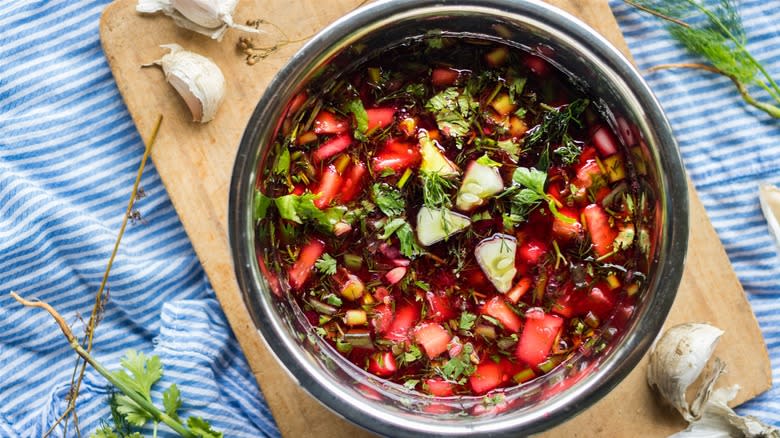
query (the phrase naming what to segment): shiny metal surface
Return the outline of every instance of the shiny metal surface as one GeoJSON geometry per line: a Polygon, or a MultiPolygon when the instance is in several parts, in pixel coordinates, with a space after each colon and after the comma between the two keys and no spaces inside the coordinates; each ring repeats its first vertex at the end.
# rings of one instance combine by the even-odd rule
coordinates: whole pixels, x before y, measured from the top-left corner
{"type": "Polygon", "coordinates": [[[371,431],[387,436],[457,436],[487,434],[494,436],[516,436],[538,432],[566,420],[603,397],[630,372],[646,352],[667,316],[680,282],[688,238],[687,182],[674,137],[657,101],[632,65],[609,43],[577,19],[539,1],[466,0],[396,0],[373,3],[338,20],[307,43],[275,77],[253,113],[240,144],[230,189],[229,231],[236,272],[248,308],[267,345],[293,377],[307,391],[334,412],[371,431]],[[648,283],[626,333],[596,360],[580,357],[571,368],[561,367],[545,377],[506,392],[504,404],[485,408],[480,397],[434,399],[384,382],[350,364],[313,334],[297,306],[274,296],[260,270],[257,259],[252,211],[252,198],[258,167],[262,166],[288,100],[327,62],[352,62],[347,49],[357,41],[376,51],[405,41],[414,40],[434,29],[444,32],[501,41],[540,53],[569,75],[572,82],[596,99],[602,114],[619,133],[622,126],[636,125],[635,135],[622,136],[625,147],[639,146],[649,158],[647,179],[657,201],[654,262],[648,283]],[[576,382],[563,391],[560,384],[564,376],[576,382]],[[430,414],[431,408],[455,410],[451,413],[430,414]]]}

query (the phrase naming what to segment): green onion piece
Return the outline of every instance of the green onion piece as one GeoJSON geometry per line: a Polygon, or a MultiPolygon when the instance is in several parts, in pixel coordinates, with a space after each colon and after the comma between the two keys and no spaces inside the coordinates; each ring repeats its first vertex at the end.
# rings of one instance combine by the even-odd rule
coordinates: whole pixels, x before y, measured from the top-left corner
{"type": "Polygon", "coordinates": [[[408,167],[402,175],[397,184],[398,189],[402,189],[412,174],[411,168],[410,170],[408,167]]]}
{"type": "Polygon", "coordinates": [[[513,376],[514,381],[519,384],[526,382],[532,379],[536,376],[534,372],[531,368],[526,368],[513,376]]]}
{"type": "Polygon", "coordinates": [[[350,353],[353,348],[353,345],[348,342],[345,342],[340,339],[336,341],[336,347],[338,351],[344,354],[346,354],[350,353]]]}
{"type": "Polygon", "coordinates": [[[349,269],[353,270],[358,270],[362,267],[363,261],[361,256],[354,254],[348,253],[343,255],[343,259],[344,265],[349,269]]]}
{"type": "Polygon", "coordinates": [[[542,372],[547,373],[551,371],[563,361],[564,356],[552,356],[538,366],[538,367],[542,372]]]}
{"type": "Polygon", "coordinates": [[[486,339],[495,339],[497,336],[497,332],[494,326],[483,324],[481,324],[476,327],[475,331],[475,335],[481,336],[486,339]]]}
{"type": "Polygon", "coordinates": [[[327,304],[313,298],[308,299],[308,304],[317,312],[321,314],[329,315],[333,315],[337,313],[337,308],[333,306],[327,304]]]}
{"type": "Polygon", "coordinates": [[[353,329],[346,332],[343,339],[354,347],[359,348],[370,349],[374,349],[374,346],[372,342],[370,332],[366,329],[353,329]]]}
{"type": "Polygon", "coordinates": [[[599,326],[600,322],[599,318],[593,312],[589,311],[585,316],[584,319],[584,323],[590,327],[592,328],[596,328],[599,326]]]}

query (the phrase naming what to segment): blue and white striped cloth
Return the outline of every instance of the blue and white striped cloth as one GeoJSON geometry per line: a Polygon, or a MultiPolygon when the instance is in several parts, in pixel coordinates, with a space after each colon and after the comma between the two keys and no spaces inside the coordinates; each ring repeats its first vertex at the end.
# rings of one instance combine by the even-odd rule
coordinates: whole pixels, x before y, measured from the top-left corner
{"type": "MultiPolygon", "coordinates": [[[[23,309],[7,296],[11,290],[50,302],[64,314],[78,334],[84,329],[80,315],[88,315],[118,228],[143,146],[117,90],[98,42],[98,19],[108,0],[5,0],[0,6],[0,325],[0,437],[40,437],[66,408],[66,397],[75,357],[50,319],[42,310],[23,309]]],[[[143,219],[128,228],[109,282],[110,298],[95,340],[95,356],[110,368],[114,368],[127,347],[160,355],[166,367],[161,388],[176,381],[184,397],[183,416],[202,415],[228,436],[280,435],[179,222],[153,166],[149,164],[141,182],[147,195],[136,204],[143,219]]],[[[727,79],[692,70],[668,70],[644,75],[663,104],[675,130],[689,172],[755,309],[773,360],[773,376],[780,376],[780,261],[759,210],[756,191],[758,182],[780,183],[780,122],[744,104],[727,79]]],[[[611,5],[641,70],[660,63],[698,61],[673,42],[658,21],[615,0],[611,5]]],[[[741,5],[751,50],[780,79],[780,4],[754,0],[741,5]]],[[[80,429],[91,433],[107,416],[105,382],[89,369],[78,404],[80,429]]],[[[740,411],[780,425],[780,387],[740,407],[740,411]]]]}

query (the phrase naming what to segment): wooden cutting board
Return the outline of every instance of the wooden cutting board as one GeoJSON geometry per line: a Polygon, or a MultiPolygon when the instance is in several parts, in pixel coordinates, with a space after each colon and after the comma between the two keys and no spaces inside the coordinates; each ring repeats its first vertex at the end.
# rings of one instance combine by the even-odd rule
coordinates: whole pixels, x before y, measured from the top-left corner
{"type": "MultiPolygon", "coordinates": [[[[285,437],[315,436],[319,437],[366,436],[370,434],[340,419],[295,386],[264,345],[247,312],[233,272],[226,227],[228,190],[235,153],[249,116],[273,75],[302,43],[286,44],[253,66],[248,66],[235,48],[240,32],[230,31],[221,43],[174,26],[166,16],[139,16],[134,10],[135,0],[118,0],[108,6],[101,17],[100,34],[102,45],[120,91],[141,135],[148,138],[159,113],[165,116],[152,158],[239,342],[285,437]],[[221,66],[227,81],[226,97],[215,120],[205,125],[193,124],[185,106],[157,69],[140,69],[140,65],[156,60],[165,52],[157,46],[173,42],[210,57],[221,66]]],[[[716,352],[728,365],[729,373],[722,378],[721,385],[739,383],[742,387],[735,402],[741,403],[768,389],[771,385],[770,364],[761,333],[738,280],[696,194],[691,187],[690,240],[684,278],[667,324],[690,321],[709,322],[726,331],[716,352]]],[[[685,426],[675,413],[659,407],[645,382],[646,359],[608,396],[577,417],[543,435],[548,436],[665,436],[685,426]]],[[[244,0],[238,7],[236,22],[262,18],[284,30],[290,40],[304,39],[359,5],[360,0],[244,0]]],[[[554,0],[550,2],[580,17],[611,41],[629,57],[628,49],[606,0],[554,0]]],[[[263,26],[269,33],[254,40],[271,46],[285,38],[272,26],[263,26]]]]}

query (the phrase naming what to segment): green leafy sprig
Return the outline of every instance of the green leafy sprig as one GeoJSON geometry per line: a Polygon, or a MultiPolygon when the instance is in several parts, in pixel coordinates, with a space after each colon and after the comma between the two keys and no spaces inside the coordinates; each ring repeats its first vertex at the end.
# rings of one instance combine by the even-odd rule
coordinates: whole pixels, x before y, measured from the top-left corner
{"type": "Polygon", "coordinates": [[[692,53],[702,57],[710,64],[686,63],[665,64],[656,66],[650,70],[670,68],[694,68],[704,70],[725,76],[732,80],[745,102],[776,118],[780,118],[780,88],[761,63],[747,49],[747,40],[741,19],[734,0],[722,0],[713,8],[706,7],[701,0],[623,0],[628,4],[667,21],[670,35],[692,53]],[[756,86],[762,89],[774,100],[774,104],[759,101],[750,91],[750,86],[756,86]]]}

